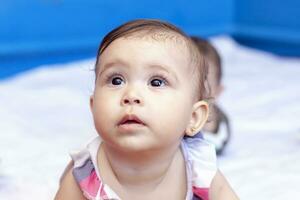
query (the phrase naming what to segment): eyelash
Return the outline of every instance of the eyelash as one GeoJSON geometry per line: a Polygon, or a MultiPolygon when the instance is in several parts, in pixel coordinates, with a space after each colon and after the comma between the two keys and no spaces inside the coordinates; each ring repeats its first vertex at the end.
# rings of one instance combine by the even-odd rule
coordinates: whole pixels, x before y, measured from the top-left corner
{"type": "Polygon", "coordinates": [[[151,75],[151,79],[150,78],[149,84],[151,84],[151,81],[155,80],[156,79],[162,80],[165,85],[169,85],[169,82],[167,77],[161,74],[154,74],[156,75],[151,75]]]}

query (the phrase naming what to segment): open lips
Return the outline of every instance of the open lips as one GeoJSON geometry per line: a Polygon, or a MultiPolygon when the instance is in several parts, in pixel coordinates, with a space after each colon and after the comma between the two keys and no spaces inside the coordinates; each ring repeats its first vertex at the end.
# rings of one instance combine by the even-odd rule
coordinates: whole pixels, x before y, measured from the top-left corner
{"type": "Polygon", "coordinates": [[[145,123],[136,116],[134,115],[127,115],[123,117],[121,121],[120,121],[118,125],[131,124],[136,124],[145,125],[145,123]]]}

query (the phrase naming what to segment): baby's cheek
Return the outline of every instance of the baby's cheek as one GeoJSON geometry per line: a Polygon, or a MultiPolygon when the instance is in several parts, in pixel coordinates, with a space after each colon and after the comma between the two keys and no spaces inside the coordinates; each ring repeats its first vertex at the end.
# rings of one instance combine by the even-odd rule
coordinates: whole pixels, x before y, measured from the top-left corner
{"type": "Polygon", "coordinates": [[[167,128],[168,126],[177,127],[180,129],[185,129],[186,124],[189,120],[189,108],[184,105],[177,103],[175,102],[177,101],[173,101],[173,102],[168,104],[168,106],[166,106],[157,111],[159,112],[158,116],[161,118],[156,120],[160,120],[162,127],[163,128],[167,128]]]}

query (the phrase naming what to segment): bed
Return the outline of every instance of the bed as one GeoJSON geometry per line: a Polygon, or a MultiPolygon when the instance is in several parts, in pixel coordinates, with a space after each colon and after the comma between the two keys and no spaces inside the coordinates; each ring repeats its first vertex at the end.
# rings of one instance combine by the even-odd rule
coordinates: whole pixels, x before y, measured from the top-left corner
{"type": "MultiPolygon", "coordinates": [[[[219,167],[242,200],[250,199],[265,200],[297,199],[300,195],[300,64],[300,58],[279,57],[268,53],[240,46],[227,36],[221,36],[210,39],[219,51],[223,60],[225,90],[220,99],[220,105],[229,115],[233,131],[233,135],[228,147],[218,161],[219,167]]],[[[32,200],[53,199],[58,186],[60,176],[70,159],[68,153],[81,147],[96,135],[89,110],[89,97],[93,90],[93,71],[94,59],[88,59],[64,64],[48,65],[41,66],[0,82],[0,199],[13,200],[28,199],[32,200]]]]}

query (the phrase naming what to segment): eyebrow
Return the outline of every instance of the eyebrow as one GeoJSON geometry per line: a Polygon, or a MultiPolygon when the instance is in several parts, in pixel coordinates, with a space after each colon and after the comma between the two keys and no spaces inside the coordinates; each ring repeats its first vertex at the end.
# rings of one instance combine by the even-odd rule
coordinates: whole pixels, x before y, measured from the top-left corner
{"type": "Polygon", "coordinates": [[[113,66],[118,65],[127,66],[127,63],[119,59],[116,59],[115,61],[107,63],[102,67],[100,69],[98,75],[97,73],[97,77],[99,76],[105,71],[113,66]]]}
{"type": "Polygon", "coordinates": [[[149,69],[156,69],[166,72],[168,74],[169,74],[174,77],[177,82],[178,78],[176,74],[177,73],[175,73],[172,71],[168,70],[168,68],[172,68],[166,65],[155,64],[151,64],[146,67],[149,69]]]}

